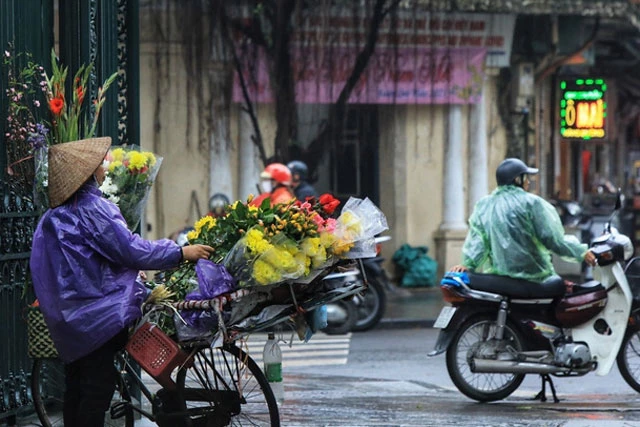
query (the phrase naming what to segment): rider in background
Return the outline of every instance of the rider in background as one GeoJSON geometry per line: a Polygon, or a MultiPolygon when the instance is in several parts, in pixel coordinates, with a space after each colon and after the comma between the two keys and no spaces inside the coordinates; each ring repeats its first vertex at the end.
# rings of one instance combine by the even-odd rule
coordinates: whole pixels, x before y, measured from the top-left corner
{"type": "Polygon", "coordinates": [[[230,203],[228,197],[221,193],[216,193],[209,199],[208,206],[209,208],[208,215],[215,218],[220,218],[226,214],[226,208],[230,203]]]}
{"type": "Polygon", "coordinates": [[[590,265],[595,265],[595,255],[574,236],[565,236],[563,226],[556,210],[552,205],[537,195],[528,192],[530,183],[529,176],[537,174],[538,169],[528,167],[523,161],[515,158],[507,158],[498,167],[496,171],[497,188],[489,195],[478,201],[469,220],[469,231],[463,246],[463,264],[455,266],[450,270],[456,272],[469,271],[501,275],[537,282],[541,282],[556,274],[552,264],[551,252],[578,262],[584,261],[590,265]]]}
{"type": "Polygon", "coordinates": [[[290,169],[292,176],[292,187],[296,198],[304,202],[309,197],[317,197],[318,194],[314,187],[307,181],[308,173],[308,166],[303,162],[299,160],[293,160],[286,165],[290,169]]]}
{"type": "Polygon", "coordinates": [[[263,192],[249,203],[252,206],[260,206],[264,199],[269,198],[272,206],[276,204],[289,202],[295,198],[290,186],[291,186],[292,177],[291,172],[287,166],[281,163],[270,163],[260,175],[261,181],[260,185],[263,192]]]}

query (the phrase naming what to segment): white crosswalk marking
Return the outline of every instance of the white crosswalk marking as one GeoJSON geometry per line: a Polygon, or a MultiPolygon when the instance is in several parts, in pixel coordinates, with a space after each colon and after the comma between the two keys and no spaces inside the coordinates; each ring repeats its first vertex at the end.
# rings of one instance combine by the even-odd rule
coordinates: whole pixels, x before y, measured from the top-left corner
{"type": "MultiPolygon", "coordinates": [[[[346,364],[348,358],[351,334],[339,335],[327,335],[323,333],[315,333],[307,343],[300,341],[295,334],[291,340],[291,334],[281,335],[276,336],[288,341],[279,343],[283,356],[283,367],[329,365],[337,365],[346,364]]],[[[262,366],[262,353],[267,337],[267,333],[257,333],[249,336],[245,346],[238,343],[256,362],[260,366],[262,366]]]]}

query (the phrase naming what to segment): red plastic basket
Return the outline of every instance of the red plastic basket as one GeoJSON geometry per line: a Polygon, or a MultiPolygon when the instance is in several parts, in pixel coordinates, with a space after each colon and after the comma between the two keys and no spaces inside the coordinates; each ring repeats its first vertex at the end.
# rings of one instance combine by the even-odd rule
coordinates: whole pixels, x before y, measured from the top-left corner
{"type": "Polygon", "coordinates": [[[188,355],[169,337],[157,326],[147,322],[140,327],[132,336],[126,346],[127,351],[139,365],[161,385],[165,388],[170,389],[174,389],[176,385],[171,378],[171,374],[175,368],[181,366],[187,362],[188,355]]]}

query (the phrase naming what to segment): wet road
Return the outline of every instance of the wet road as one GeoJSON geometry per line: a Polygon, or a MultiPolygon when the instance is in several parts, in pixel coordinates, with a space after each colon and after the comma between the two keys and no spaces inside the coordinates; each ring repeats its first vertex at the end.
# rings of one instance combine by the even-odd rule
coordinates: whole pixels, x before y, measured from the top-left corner
{"type": "Polygon", "coordinates": [[[437,335],[435,330],[422,328],[405,330],[375,330],[350,336],[348,361],[341,364],[306,366],[298,364],[285,368],[286,401],[280,410],[283,426],[554,426],[575,427],[640,426],[640,396],[627,385],[615,369],[606,377],[598,377],[592,374],[579,378],[553,378],[561,403],[553,403],[549,393],[547,402],[533,401],[533,397],[540,389],[539,377],[530,375],[516,392],[506,400],[489,404],[479,404],[467,398],[455,389],[447,375],[444,355],[427,359],[426,354],[432,349],[437,335]]]}

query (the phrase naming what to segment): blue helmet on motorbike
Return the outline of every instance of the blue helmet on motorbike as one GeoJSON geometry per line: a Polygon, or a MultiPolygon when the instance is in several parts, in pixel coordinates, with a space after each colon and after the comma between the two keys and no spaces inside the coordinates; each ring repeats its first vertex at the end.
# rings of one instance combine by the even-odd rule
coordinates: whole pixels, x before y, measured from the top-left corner
{"type": "Polygon", "coordinates": [[[496,181],[499,186],[509,185],[513,185],[516,178],[524,174],[536,174],[540,171],[536,168],[529,168],[522,160],[515,158],[508,158],[501,162],[501,163],[496,170],[496,181]]]}
{"type": "Polygon", "coordinates": [[[293,160],[288,163],[287,166],[290,170],[293,176],[294,175],[298,174],[300,182],[306,180],[308,175],[308,166],[303,162],[299,160],[293,160]]]}

